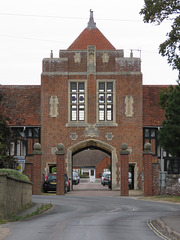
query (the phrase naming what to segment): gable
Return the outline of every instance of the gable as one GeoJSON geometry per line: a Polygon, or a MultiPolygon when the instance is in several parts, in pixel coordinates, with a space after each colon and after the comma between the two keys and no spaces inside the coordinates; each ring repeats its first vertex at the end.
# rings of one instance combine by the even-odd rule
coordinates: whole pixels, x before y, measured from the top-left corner
{"type": "Polygon", "coordinates": [[[114,50],[115,48],[100,31],[96,26],[96,24],[94,21],[93,15],[93,11],[91,9],[90,12],[90,16],[87,28],[86,27],[83,31],[69,47],[68,50],[82,50],[87,49],[87,46],[91,45],[96,46],[96,49],[99,50],[114,50]]]}
{"type": "Polygon", "coordinates": [[[106,38],[100,31],[98,28],[90,29],[87,28],[83,30],[83,31],[77,38],[69,47],[68,50],[82,50],[87,49],[88,44],[89,45],[93,45],[97,47],[95,48],[98,50],[105,50],[103,49],[110,50],[114,50],[115,48],[106,38]]]}

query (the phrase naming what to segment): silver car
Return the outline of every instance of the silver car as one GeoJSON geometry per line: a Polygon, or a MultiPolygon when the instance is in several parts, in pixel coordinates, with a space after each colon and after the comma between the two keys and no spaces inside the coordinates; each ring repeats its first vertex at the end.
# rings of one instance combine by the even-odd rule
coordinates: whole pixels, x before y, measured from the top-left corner
{"type": "Polygon", "coordinates": [[[111,174],[111,172],[103,172],[101,176],[101,184],[103,185],[104,178],[107,174],[111,174]]]}

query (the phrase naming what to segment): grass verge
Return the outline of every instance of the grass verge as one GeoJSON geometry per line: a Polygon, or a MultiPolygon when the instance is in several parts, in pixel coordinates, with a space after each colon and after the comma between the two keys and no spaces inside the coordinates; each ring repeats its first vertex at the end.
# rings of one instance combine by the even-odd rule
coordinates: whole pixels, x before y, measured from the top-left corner
{"type": "Polygon", "coordinates": [[[163,201],[173,203],[180,203],[180,196],[170,196],[165,195],[161,196],[158,196],[144,197],[140,199],[148,200],[159,201],[163,201]]]}
{"type": "Polygon", "coordinates": [[[22,220],[30,217],[38,215],[52,208],[54,206],[50,203],[48,204],[42,204],[41,207],[37,208],[37,210],[31,213],[29,213],[25,215],[21,215],[19,216],[15,215],[11,216],[7,219],[0,219],[0,224],[5,224],[6,222],[10,222],[22,220]]]}

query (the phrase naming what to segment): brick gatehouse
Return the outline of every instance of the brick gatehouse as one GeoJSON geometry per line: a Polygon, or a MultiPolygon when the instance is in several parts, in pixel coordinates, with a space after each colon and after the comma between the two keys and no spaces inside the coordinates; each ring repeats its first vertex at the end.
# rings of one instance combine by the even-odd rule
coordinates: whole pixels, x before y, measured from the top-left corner
{"type": "MultiPolygon", "coordinates": [[[[143,171],[143,146],[145,142],[151,142],[153,154],[153,162],[156,163],[161,156],[161,150],[158,143],[157,135],[158,127],[160,127],[163,116],[163,112],[159,106],[159,92],[163,86],[142,85],[141,59],[133,57],[133,52],[130,52],[129,57],[124,57],[124,51],[116,49],[107,39],[96,26],[93,17],[93,13],[91,10],[88,25],[69,47],[65,50],[60,50],[58,59],[53,57],[53,52],[51,51],[50,58],[44,58],[42,64],[41,86],[0,86],[1,90],[4,94],[4,98],[2,104],[2,109],[11,119],[10,125],[18,137],[11,154],[15,155],[21,164],[23,155],[27,162],[31,162],[33,143],[41,142],[42,158],[42,178],[56,163],[56,157],[55,152],[58,143],[63,143],[65,147],[65,170],[70,178],[72,172],[73,164],[73,158],[82,152],[90,150],[101,151],[109,156],[112,175],[112,189],[119,188],[121,172],[120,163],[120,147],[122,143],[127,143],[130,152],[129,157],[129,167],[133,175],[133,189],[139,188],[141,175],[143,171]]],[[[83,157],[85,164],[88,158],[88,155],[83,157]]]]}

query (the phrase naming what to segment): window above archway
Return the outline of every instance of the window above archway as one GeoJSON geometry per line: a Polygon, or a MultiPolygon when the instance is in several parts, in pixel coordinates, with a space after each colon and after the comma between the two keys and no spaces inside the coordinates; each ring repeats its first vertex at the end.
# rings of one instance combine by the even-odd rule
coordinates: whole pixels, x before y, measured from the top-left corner
{"type": "Polygon", "coordinates": [[[115,116],[116,116],[115,111],[116,111],[115,106],[115,80],[97,80],[97,103],[96,116],[97,114],[96,122],[100,125],[114,125],[116,121],[115,116]]]}
{"type": "Polygon", "coordinates": [[[69,96],[68,120],[68,124],[73,125],[84,125],[87,121],[87,102],[86,98],[87,92],[86,80],[70,80],[68,88],[69,96]]]}

